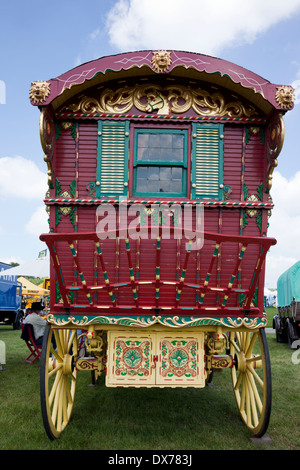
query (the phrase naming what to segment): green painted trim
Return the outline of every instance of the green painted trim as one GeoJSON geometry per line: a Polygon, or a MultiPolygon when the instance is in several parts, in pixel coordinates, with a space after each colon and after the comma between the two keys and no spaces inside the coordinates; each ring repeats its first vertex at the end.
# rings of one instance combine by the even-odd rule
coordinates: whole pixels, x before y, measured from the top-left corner
{"type": "Polygon", "coordinates": [[[98,121],[98,137],[97,158],[96,181],[100,183],[98,186],[96,182],[96,197],[109,197],[128,196],[128,169],[129,147],[129,121],[98,121]],[[122,191],[116,191],[108,192],[102,191],[101,185],[101,171],[103,171],[102,165],[103,145],[103,127],[111,128],[111,136],[112,140],[114,137],[113,135],[114,129],[123,128],[124,132],[124,169],[123,184],[122,191]]]}
{"type": "MultiPolygon", "coordinates": [[[[223,188],[219,187],[223,184],[223,126],[222,124],[211,124],[213,123],[206,124],[192,123],[192,136],[193,134],[192,143],[192,170],[191,174],[192,178],[192,186],[191,195],[192,199],[209,200],[219,200],[219,201],[223,199],[223,188]],[[217,143],[218,159],[218,173],[217,177],[218,179],[217,183],[218,187],[218,194],[212,197],[212,195],[204,192],[201,194],[197,194],[196,180],[197,176],[196,158],[198,139],[197,131],[200,129],[211,129],[215,130],[218,129],[218,140],[213,136],[208,136],[209,139],[211,139],[211,144],[216,145],[217,143]]],[[[212,177],[210,172],[209,178],[210,182],[212,177]]],[[[199,143],[202,141],[200,139],[199,143]]]]}
{"type": "Polygon", "coordinates": [[[61,190],[61,186],[60,182],[56,176],[55,192],[56,197],[57,196],[62,192],[61,190]]]}

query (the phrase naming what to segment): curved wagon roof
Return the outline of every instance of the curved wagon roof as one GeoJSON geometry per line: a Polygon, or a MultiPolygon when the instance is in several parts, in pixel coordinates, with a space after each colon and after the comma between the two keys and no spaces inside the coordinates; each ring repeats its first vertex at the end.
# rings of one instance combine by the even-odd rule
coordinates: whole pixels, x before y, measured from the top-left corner
{"type": "Polygon", "coordinates": [[[277,110],[284,113],[293,107],[293,91],[292,87],[275,84],[244,68],[225,60],[201,54],[182,51],[138,51],[103,57],[80,65],[57,77],[50,80],[33,82],[30,93],[31,103],[37,106],[44,106],[51,105],[55,111],[73,97],[93,86],[98,86],[114,79],[123,80],[134,78],[151,77],[165,75],[169,78],[177,78],[202,81],[217,86],[221,86],[232,93],[236,93],[255,105],[266,116],[277,110]],[[43,84],[45,89],[36,91],[35,84],[43,84]]]}

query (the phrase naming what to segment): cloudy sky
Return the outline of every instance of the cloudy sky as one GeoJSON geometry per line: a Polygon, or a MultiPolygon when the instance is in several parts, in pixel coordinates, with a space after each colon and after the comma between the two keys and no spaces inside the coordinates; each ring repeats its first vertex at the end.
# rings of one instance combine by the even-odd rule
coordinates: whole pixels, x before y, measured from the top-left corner
{"type": "Polygon", "coordinates": [[[105,55],[143,49],[178,49],[216,56],[230,61],[249,69],[274,83],[294,86],[297,99],[295,108],[285,116],[286,133],[285,142],[274,177],[272,195],[275,205],[270,223],[269,235],[277,238],[278,243],[268,255],[266,283],[267,287],[276,287],[277,278],[286,269],[300,259],[300,204],[300,173],[298,136],[300,128],[300,0],[208,0],[90,0],[86,3],[78,0],[54,0],[45,4],[35,0],[28,2],[12,0],[1,7],[0,50],[0,260],[5,262],[16,261],[20,263],[35,259],[44,246],[39,240],[39,234],[48,230],[46,213],[42,202],[47,189],[46,169],[38,133],[39,110],[29,104],[29,89],[32,81],[52,79],[79,64],[105,55]]]}

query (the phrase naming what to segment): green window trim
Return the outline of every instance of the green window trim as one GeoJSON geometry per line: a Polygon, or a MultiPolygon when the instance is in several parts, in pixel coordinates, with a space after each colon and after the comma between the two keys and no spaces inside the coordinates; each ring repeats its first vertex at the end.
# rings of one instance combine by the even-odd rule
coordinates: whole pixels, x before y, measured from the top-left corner
{"type": "Polygon", "coordinates": [[[148,195],[154,196],[180,197],[187,197],[187,149],[188,129],[171,129],[165,128],[161,129],[151,128],[136,128],[134,136],[134,148],[133,171],[133,189],[132,187],[133,196],[140,196],[142,197],[148,195]],[[166,135],[170,134],[183,136],[182,161],[176,161],[176,159],[164,160],[158,158],[149,160],[143,160],[138,158],[138,148],[139,136],[145,134],[166,135]],[[143,168],[159,168],[167,167],[171,169],[182,168],[181,179],[181,191],[172,192],[164,191],[140,191],[137,189],[138,171],[143,168]]]}
{"type": "Polygon", "coordinates": [[[129,143],[129,121],[98,121],[98,137],[97,162],[96,197],[115,197],[128,195],[128,165],[129,143]]]}
{"type": "Polygon", "coordinates": [[[223,181],[223,124],[203,124],[193,123],[192,132],[192,182],[191,195],[192,199],[211,200],[223,200],[223,191],[222,187],[223,181]]]}

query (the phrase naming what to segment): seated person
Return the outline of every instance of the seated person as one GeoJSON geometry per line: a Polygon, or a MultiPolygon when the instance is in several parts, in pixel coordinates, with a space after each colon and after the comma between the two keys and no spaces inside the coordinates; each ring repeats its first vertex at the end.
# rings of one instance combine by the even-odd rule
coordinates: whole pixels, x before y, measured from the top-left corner
{"type": "Polygon", "coordinates": [[[34,334],[35,342],[38,346],[42,344],[43,338],[44,333],[47,322],[41,315],[43,310],[43,305],[39,302],[33,302],[29,313],[24,320],[23,323],[24,324],[28,323],[32,325],[34,334]]]}

